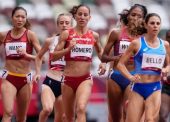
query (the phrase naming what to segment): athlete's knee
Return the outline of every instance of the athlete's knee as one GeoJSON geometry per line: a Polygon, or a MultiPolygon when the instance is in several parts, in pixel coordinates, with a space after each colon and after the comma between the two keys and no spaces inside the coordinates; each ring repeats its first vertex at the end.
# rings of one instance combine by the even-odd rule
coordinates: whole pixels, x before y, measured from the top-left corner
{"type": "Polygon", "coordinates": [[[157,122],[158,120],[158,118],[151,117],[149,118],[145,118],[145,122],[157,122]]]}
{"type": "Polygon", "coordinates": [[[164,118],[168,118],[169,114],[169,112],[161,111],[160,110],[159,117],[159,118],[164,119],[164,118]]]}
{"type": "Polygon", "coordinates": [[[62,121],[67,122],[74,122],[74,117],[72,116],[65,116],[64,120],[62,121]]]}
{"type": "Polygon", "coordinates": [[[64,118],[63,122],[70,122],[74,122],[74,112],[68,112],[70,113],[67,112],[65,113],[64,114],[64,118]],[[64,120],[65,120],[66,121],[64,121],[64,120]]]}
{"type": "Polygon", "coordinates": [[[13,111],[11,110],[7,111],[4,111],[3,117],[4,116],[6,118],[12,118],[13,114],[13,111]]]}
{"type": "Polygon", "coordinates": [[[65,112],[64,114],[63,112],[62,117],[63,122],[65,122],[66,118],[65,112]]]}
{"type": "Polygon", "coordinates": [[[26,122],[26,115],[24,116],[17,116],[16,119],[17,122],[26,122]]]}
{"type": "Polygon", "coordinates": [[[66,120],[66,115],[64,113],[60,115],[59,114],[55,114],[54,122],[66,122],[67,118],[66,120]]]}
{"type": "Polygon", "coordinates": [[[78,104],[77,107],[76,111],[78,115],[79,114],[85,114],[86,110],[86,105],[84,104],[78,104]]]}
{"type": "Polygon", "coordinates": [[[161,112],[159,116],[159,122],[166,122],[167,119],[169,115],[168,112],[166,113],[161,112]]]}
{"type": "Polygon", "coordinates": [[[43,110],[42,110],[45,115],[50,115],[53,110],[53,108],[51,107],[45,107],[47,108],[43,108],[43,110]]]}
{"type": "Polygon", "coordinates": [[[167,122],[167,118],[161,118],[160,116],[159,121],[160,122],[167,122]]]}

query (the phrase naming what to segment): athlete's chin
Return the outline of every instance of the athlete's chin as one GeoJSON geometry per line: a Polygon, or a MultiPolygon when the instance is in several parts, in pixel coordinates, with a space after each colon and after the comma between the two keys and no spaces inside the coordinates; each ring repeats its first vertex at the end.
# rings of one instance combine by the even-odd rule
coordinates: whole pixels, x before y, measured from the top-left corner
{"type": "Polygon", "coordinates": [[[23,27],[23,25],[19,25],[21,26],[15,26],[16,29],[22,29],[23,27]]]}
{"type": "Polygon", "coordinates": [[[78,25],[81,27],[86,27],[88,25],[84,23],[83,23],[78,25]]]}

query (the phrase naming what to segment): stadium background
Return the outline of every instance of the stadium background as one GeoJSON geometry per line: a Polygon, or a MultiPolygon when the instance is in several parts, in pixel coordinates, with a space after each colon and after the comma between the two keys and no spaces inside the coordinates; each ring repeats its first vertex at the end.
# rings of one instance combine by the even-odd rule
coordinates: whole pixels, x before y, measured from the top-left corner
{"type": "MultiPolygon", "coordinates": [[[[125,8],[130,8],[130,6],[137,3],[142,4],[146,6],[149,12],[156,12],[161,16],[162,20],[162,26],[161,30],[160,35],[163,39],[167,29],[170,29],[170,14],[169,12],[170,0],[0,0],[0,32],[8,30],[11,28],[11,12],[14,7],[19,5],[23,7],[27,10],[29,19],[32,25],[32,29],[37,35],[42,45],[45,38],[52,35],[56,32],[55,26],[54,26],[57,15],[64,12],[68,12],[72,6],[82,4],[80,3],[86,4],[90,7],[91,11],[91,15],[92,17],[89,23],[89,27],[94,30],[98,32],[100,35],[101,42],[104,47],[106,39],[109,32],[113,27],[117,26],[119,18],[118,14],[125,8]]],[[[97,74],[97,69],[100,62],[94,53],[92,69],[91,70],[94,77],[94,84],[87,110],[87,114],[88,122],[107,122],[107,114],[108,114],[107,110],[105,88],[105,80],[107,76],[107,71],[105,76],[99,77],[97,74]]],[[[29,109],[28,114],[28,118],[29,116],[28,122],[36,122],[39,112],[41,109],[40,97],[41,87],[40,89],[41,81],[39,84],[35,84],[34,86],[32,98],[29,109]]],[[[46,70],[48,67],[47,63],[42,66],[42,76],[45,76],[46,70]]],[[[0,68],[2,68],[4,60],[2,53],[0,53],[0,68]]],[[[0,98],[0,116],[2,116],[2,112],[1,95],[0,98]]],[[[49,117],[49,122],[53,119],[53,114],[49,117]]],[[[4,51],[2,45],[0,48],[0,52],[4,51]]],[[[48,62],[48,57],[46,54],[46,62],[48,62]]],[[[32,65],[32,66],[34,70],[34,65],[32,65]]]]}

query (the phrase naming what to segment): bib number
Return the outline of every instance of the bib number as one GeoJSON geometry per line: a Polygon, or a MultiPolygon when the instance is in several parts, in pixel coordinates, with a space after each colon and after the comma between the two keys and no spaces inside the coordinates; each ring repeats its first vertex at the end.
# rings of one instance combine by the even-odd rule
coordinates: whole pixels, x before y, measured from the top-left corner
{"type": "Polygon", "coordinates": [[[125,53],[125,52],[129,46],[130,44],[130,42],[126,41],[120,41],[119,50],[119,52],[120,54],[125,53]]]}

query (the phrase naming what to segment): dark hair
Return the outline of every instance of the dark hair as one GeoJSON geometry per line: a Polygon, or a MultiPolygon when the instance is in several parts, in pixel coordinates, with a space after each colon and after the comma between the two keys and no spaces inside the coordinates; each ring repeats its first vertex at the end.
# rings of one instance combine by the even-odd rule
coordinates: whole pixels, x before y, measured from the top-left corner
{"type": "Polygon", "coordinates": [[[147,14],[147,8],[144,6],[140,4],[135,4],[132,6],[131,7],[129,10],[125,9],[123,10],[124,12],[119,14],[120,16],[121,21],[122,20],[125,25],[129,24],[128,23],[128,15],[130,14],[132,10],[138,7],[141,8],[142,12],[143,10],[143,18],[144,20],[147,14]]]}
{"type": "Polygon", "coordinates": [[[170,30],[167,30],[166,33],[166,37],[167,39],[170,33],[170,30]]]}
{"type": "Polygon", "coordinates": [[[150,18],[154,16],[158,17],[160,20],[161,22],[161,20],[160,16],[156,13],[150,13],[146,16],[145,21],[146,25],[147,24],[150,18]]]}
{"type": "MultiPolygon", "coordinates": [[[[27,12],[25,8],[18,6],[14,8],[12,12],[12,16],[11,14],[12,18],[16,12],[16,11],[21,10],[25,11],[27,17],[27,12]]],[[[31,25],[29,21],[28,20],[27,18],[26,21],[26,22],[24,26],[26,29],[30,29],[31,25]]]]}
{"type": "Polygon", "coordinates": [[[76,12],[77,14],[77,10],[81,7],[86,7],[89,11],[89,15],[90,13],[90,8],[87,6],[83,4],[81,4],[77,6],[73,6],[73,8],[69,11],[72,15],[74,19],[75,17],[76,12]]]}
{"type": "Polygon", "coordinates": [[[170,44],[170,30],[167,30],[166,32],[166,36],[165,34],[166,42],[167,40],[170,44]]]}
{"type": "Polygon", "coordinates": [[[142,9],[141,10],[143,11],[143,18],[145,18],[147,14],[147,10],[146,6],[139,4],[135,4],[130,8],[129,13],[133,10],[133,9],[138,7],[142,9]]]}
{"type": "Polygon", "coordinates": [[[123,10],[120,14],[119,12],[120,17],[120,21],[122,21],[126,26],[128,23],[127,16],[129,12],[129,10],[127,9],[123,9],[123,10]]]}
{"type": "MultiPolygon", "coordinates": [[[[147,32],[144,26],[144,21],[140,21],[142,22],[139,22],[135,24],[131,23],[132,24],[129,28],[131,35],[142,35],[147,32]]],[[[140,8],[143,12],[143,18],[144,20],[147,14],[147,8],[144,6],[140,4],[135,4],[129,9],[129,13],[128,13],[126,18],[127,20],[127,26],[129,24],[128,19],[127,19],[129,14],[131,13],[133,9],[138,8],[140,8]]]]}

